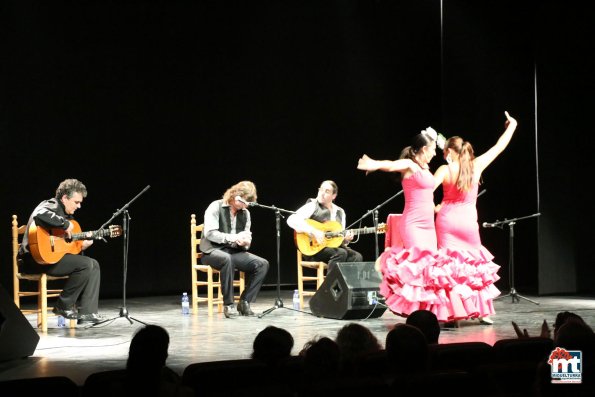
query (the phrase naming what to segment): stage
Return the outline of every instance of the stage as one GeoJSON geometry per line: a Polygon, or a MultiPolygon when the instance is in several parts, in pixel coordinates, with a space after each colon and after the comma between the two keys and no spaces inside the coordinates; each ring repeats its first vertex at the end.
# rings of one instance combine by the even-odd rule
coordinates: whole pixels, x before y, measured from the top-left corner
{"type": "MultiPolygon", "coordinates": [[[[135,330],[144,323],[161,325],[167,329],[171,339],[167,364],[180,374],[190,363],[250,357],[252,349],[252,342],[258,332],[269,325],[285,328],[293,335],[295,342],[292,354],[297,355],[306,342],[317,335],[334,338],[339,329],[350,322],[359,322],[369,327],[384,345],[385,336],[392,326],[405,320],[386,310],[380,317],[367,319],[341,320],[319,317],[312,314],[308,306],[301,312],[291,310],[293,290],[281,290],[280,295],[284,308],[277,308],[262,317],[241,317],[227,320],[220,312],[209,318],[204,305],[199,306],[199,315],[182,316],[180,296],[161,296],[126,299],[126,306],[133,324],[125,317],[119,317],[120,308],[124,305],[122,299],[100,301],[100,313],[115,320],[93,327],[79,326],[75,329],[57,327],[57,317],[51,315],[48,333],[42,334],[33,354],[26,358],[0,361],[0,380],[61,375],[69,377],[81,386],[88,375],[94,372],[125,367],[129,344],[135,330]]],[[[468,341],[482,341],[492,344],[499,339],[516,337],[510,321],[516,321],[521,328],[526,328],[532,336],[538,336],[542,322],[545,318],[551,326],[558,312],[567,310],[579,314],[591,325],[595,324],[595,297],[544,297],[526,296],[537,304],[522,299],[517,303],[512,303],[512,298],[506,297],[495,302],[497,314],[493,317],[494,325],[480,325],[478,320],[462,321],[459,328],[441,330],[440,343],[468,341]]],[[[257,315],[274,306],[278,295],[276,289],[262,290],[257,301],[251,306],[257,315]]],[[[36,320],[34,314],[26,316],[32,326],[36,320]]]]}

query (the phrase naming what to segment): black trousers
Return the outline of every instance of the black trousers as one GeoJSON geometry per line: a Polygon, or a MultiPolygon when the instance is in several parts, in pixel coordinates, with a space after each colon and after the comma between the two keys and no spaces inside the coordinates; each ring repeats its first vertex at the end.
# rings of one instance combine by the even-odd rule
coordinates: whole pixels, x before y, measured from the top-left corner
{"type": "Polygon", "coordinates": [[[81,255],[65,254],[63,258],[53,265],[40,265],[36,263],[30,255],[26,255],[22,258],[22,271],[30,273],[45,273],[52,276],[69,276],[60,295],[57,305],[62,308],[66,309],[70,309],[76,304],[80,314],[98,313],[98,307],[100,284],[100,267],[98,261],[87,256],[81,255]]]}
{"type": "Polygon", "coordinates": [[[208,265],[219,271],[224,304],[229,305],[234,304],[234,291],[233,287],[234,273],[235,269],[245,272],[246,278],[246,285],[240,299],[250,302],[254,302],[260,290],[269,268],[269,262],[265,259],[244,250],[240,250],[233,248],[223,247],[225,248],[215,250],[208,254],[204,254],[201,260],[203,264],[208,265]]]}
{"type": "Polygon", "coordinates": [[[312,256],[303,256],[303,260],[312,261],[322,261],[328,264],[327,274],[335,267],[337,262],[360,262],[363,260],[363,256],[358,252],[346,246],[335,248],[328,247],[324,248],[319,252],[312,256]]]}

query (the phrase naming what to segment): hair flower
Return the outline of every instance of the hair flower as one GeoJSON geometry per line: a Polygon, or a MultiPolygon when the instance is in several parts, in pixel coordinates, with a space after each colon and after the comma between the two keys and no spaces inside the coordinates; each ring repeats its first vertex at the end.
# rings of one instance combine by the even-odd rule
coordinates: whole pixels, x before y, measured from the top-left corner
{"type": "Polygon", "coordinates": [[[429,127],[426,129],[421,131],[421,133],[436,142],[437,147],[441,149],[444,149],[446,138],[431,127],[429,127]]]}

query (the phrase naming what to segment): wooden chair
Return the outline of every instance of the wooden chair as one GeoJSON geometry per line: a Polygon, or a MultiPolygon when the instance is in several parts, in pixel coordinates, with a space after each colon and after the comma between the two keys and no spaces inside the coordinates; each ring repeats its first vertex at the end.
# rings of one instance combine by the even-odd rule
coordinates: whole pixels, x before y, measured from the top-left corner
{"type": "MultiPolygon", "coordinates": [[[[201,264],[200,259],[203,254],[199,251],[200,240],[204,226],[203,224],[197,225],[195,214],[191,214],[190,228],[191,240],[191,262],[192,284],[192,309],[193,313],[198,314],[198,302],[207,302],[208,312],[209,317],[213,315],[213,305],[217,305],[219,314],[223,311],[223,298],[221,288],[221,284],[218,270],[214,269],[210,266],[201,264]],[[198,288],[206,285],[207,291],[207,296],[198,296],[198,288]],[[200,277],[201,274],[206,274],[206,280],[200,277]]],[[[234,297],[237,302],[245,287],[245,273],[238,271],[240,277],[234,280],[234,288],[239,288],[239,293],[234,297]]]]}
{"type": "MultiPolygon", "coordinates": [[[[43,332],[47,332],[48,326],[48,311],[51,311],[52,307],[48,307],[48,298],[57,298],[63,289],[48,289],[48,283],[53,281],[66,279],[70,276],[62,276],[60,277],[50,276],[45,273],[37,274],[28,274],[19,272],[18,253],[22,239],[26,229],[26,224],[20,225],[18,223],[17,215],[12,215],[12,244],[13,276],[13,296],[15,305],[20,309],[23,314],[37,313],[37,325],[43,332]],[[37,308],[33,309],[21,309],[21,297],[37,296],[37,308]],[[23,289],[25,282],[36,283],[36,289],[23,289]]],[[[70,328],[76,328],[76,320],[70,320],[69,324],[70,328]]]]}
{"type": "MultiPolygon", "coordinates": [[[[325,262],[319,261],[303,261],[302,254],[298,248],[297,253],[297,281],[300,303],[300,309],[304,309],[304,296],[313,296],[323,283],[328,266],[325,262]],[[316,281],[316,290],[312,291],[308,291],[304,290],[304,282],[313,282],[316,281]],[[304,275],[304,268],[315,270],[316,274],[314,275],[304,275]]],[[[308,271],[308,274],[312,274],[312,271],[308,271]]]]}

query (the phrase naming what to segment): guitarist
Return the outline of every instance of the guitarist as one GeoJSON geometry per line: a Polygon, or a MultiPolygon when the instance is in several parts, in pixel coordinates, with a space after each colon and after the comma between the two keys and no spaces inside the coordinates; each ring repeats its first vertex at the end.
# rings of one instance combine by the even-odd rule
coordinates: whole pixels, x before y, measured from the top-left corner
{"type": "MultiPolygon", "coordinates": [[[[323,244],[325,240],[325,232],[317,229],[306,222],[306,219],[311,219],[321,223],[328,221],[335,221],[341,224],[343,229],[345,229],[346,223],[346,215],[344,210],[332,202],[337,198],[338,186],[333,180],[326,180],[321,183],[316,199],[311,198],[293,214],[288,217],[287,224],[298,233],[308,233],[316,240],[318,244],[323,244]]],[[[348,247],[348,243],[354,239],[353,233],[349,232],[344,236],[341,246],[336,248],[326,247],[317,253],[311,256],[303,256],[304,260],[313,261],[322,261],[327,263],[329,273],[333,269],[338,262],[362,262],[362,255],[358,252],[348,247]]]]}
{"type": "MultiPolygon", "coordinates": [[[[51,229],[63,229],[69,238],[74,227],[71,221],[75,211],[80,208],[83,200],[87,195],[87,190],[84,184],[76,179],[66,179],[60,183],[56,191],[55,197],[41,202],[34,210],[29,218],[19,253],[22,271],[36,273],[46,273],[52,276],[69,276],[59,297],[53,309],[54,314],[70,319],[78,319],[79,324],[86,322],[95,323],[102,321],[103,317],[98,314],[98,303],[100,283],[100,267],[98,261],[83,254],[75,254],[67,253],[55,263],[50,265],[41,265],[36,263],[29,250],[29,230],[33,221],[39,227],[51,229]],[[79,299],[79,305],[75,306],[79,299]]],[[[92,244],[94,240],[84,240],[82,247],[83,251],[92,244]]]]}

